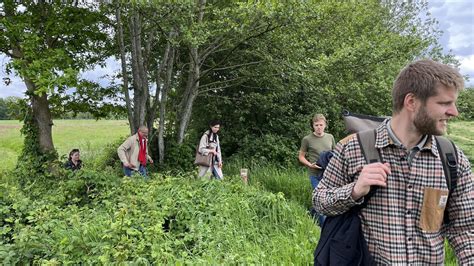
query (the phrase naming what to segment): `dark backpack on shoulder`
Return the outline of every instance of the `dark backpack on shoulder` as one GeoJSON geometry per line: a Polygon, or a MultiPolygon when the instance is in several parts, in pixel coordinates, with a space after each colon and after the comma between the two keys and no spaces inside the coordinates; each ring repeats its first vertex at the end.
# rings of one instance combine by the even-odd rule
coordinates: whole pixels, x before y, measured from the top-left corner
{"type": "MultiPolygon", "coordinates": [[[[365,157],[370,157],[370,160],[375,160],[375,153],[379,153],[375,149],[375,134],[369,134],[361,135],[363,131],[371,131],[380,125],[383,121],[390,117],[380,117],[367,115],[355,114],[348,111],[343,111],[343,117],[347,133],[355,133],[360,132],[358,135],[360,145],[365,157]],[[372,146],[372,138],[374,144],[372,146]]],[[[458,160],[456,147],[452,141],[442,136],[435,136],[437,146],[442,163],[445,176],[449,192],[448,197],[448,204],[449,202],[449,198],[457,183],[457,162],[458,160]]],[[[448,206],[446,206],[444,216],[444,223],[449,224],[449,219],[447,211],[448,206]]]]}
{"type": "MultiPolygon", "coordinates": [[[[364,198],[364,203],[353,207],[346,212],[336,216],[328,216],[325,221],[322,227],[321,234],[318,244],[314,253],[314,265],[352,265],[376,265],[368,249],[367,244],[362,231],[360,219],[358,215],[361,209],[366,207],[369,200],[375,194],[377,187],[372,187],[370,191],[364,198]]],[[[367,163],[382,161],[379,153],[374,149],[370,149],[366,147],[375,147],[375,130],[362,132],[357,134],[358,138],[367,163]],[[361,137],[364,141],[360,141],[361,137]]]]}
{"type": "MultiPolygon", "coordinates": [[[[340,215],[327,217],[322,227],[320,239],[314,253],[314,265],[375,265],[375,262],[368,250],[367,243],[362,232],[360,219],[358,214],[362,208],[365,208],[371,197],[375,194],[377,187],[372,187],[370,191],[364,198],[364,203],[353,207],[348,211],[340,215]]],[[[359,116],[354,119],[351,114],[347,112],[344,116],[346,127],[353,133],[366,128],[361,132],[357,133],[358,141],[362,152],[366,160],[367,164],[377,162],[383,162],[380,152],[375,146],[376,133],[375,129],[385,118],[365,116],[359,116]],[[368,123],[364,118],[371,120],[368,123]]],[[[435,136],[444,171],[449,190],[448,198],[456,185],[457,177],[457,154],[455,146],[451,141],[446,138],[439,136],[435,136]]],[[[449,219],[446,206],[444,217],[444,224],[449,223],[449,219]]]]}

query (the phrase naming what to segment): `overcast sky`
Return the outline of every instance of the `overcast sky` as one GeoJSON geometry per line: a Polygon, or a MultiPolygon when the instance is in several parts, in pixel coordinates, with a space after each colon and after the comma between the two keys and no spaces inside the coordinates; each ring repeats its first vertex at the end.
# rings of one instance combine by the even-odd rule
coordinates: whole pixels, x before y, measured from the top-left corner
{"type": "MultiPolygon", "coordinates": [[[[466,85],[474,88],[474,0],[429,0],[428,2],[430,11],[433,17],[439,21],[439,28],[444,32],[440,40],[446,54],[450,49],[462,65],[460,67],[462,74],[471,76],[470,80],[466,85]]],[[[7,87],[2,79],[7,76],[5,72],[5,64],[9,61],[4,55],[0,55],[0,98],[4,98],[8,96],[24,97],[25,86],[22,80],[15,76],[8,76],[12,83],[7,87]]],[[[98,67],[92,71],[84,72],[82,77],[95,81],[99,81],[102,85],[106,85],[108,81],[102,77],[114,71],[119,69],[119,65],[112,60],[108,60],[107,68],[102,68],[98,67]]]]}

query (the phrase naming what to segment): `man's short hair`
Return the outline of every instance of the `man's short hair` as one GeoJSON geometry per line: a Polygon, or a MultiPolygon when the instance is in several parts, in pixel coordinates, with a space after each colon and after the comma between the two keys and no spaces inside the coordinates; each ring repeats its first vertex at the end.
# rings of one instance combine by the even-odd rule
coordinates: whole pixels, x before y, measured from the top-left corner
{"type": "Polygon", "coordinates": [[[315,114],[312,119],[311,122],[313,123],[317,121],[321,120],[325,122],[327,125],[327,121],[324,115],[322,114],[315,114]]]}
{"type": "Polygon", "coordinates": [[[395,114],[401,111],[403,107],[405,98],[408,93],[412,93],[424,103],[430,97],[437,95],[437,89],[441,84],[449,88],[453,88],[458,92],[464,89],[464,79],[458,70],[448,65],[437,62],[427,59],[416,61],[406,66],[399,74],[394,83],[392,91],[393,111],[395,114]]]}
{"type": "Polygon", "coordinates": [[[327,121],[324,115],[322,114],[315,114],[310,121],[310,126],[311,130],[314,130],[313,125],[313,123],[320,120],[324,121],[327,126],[327,121]]]}

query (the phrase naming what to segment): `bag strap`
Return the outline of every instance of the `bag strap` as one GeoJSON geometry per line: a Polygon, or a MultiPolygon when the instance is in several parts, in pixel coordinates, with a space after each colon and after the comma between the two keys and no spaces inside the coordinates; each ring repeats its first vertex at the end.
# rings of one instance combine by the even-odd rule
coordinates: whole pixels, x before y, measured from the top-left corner
{"type": "Polygon", "coordinates": [[[445,176],[447,184],[449,190],[448,197],[448,203],[445,209],[444,216],[444,223],[447,224],[449,223],[449,216],[447,212],[449,203],[449,199],[457,184],[457,161],[458,161],[456,148],[453,142],[445,137],[439,136],[435,136],[437,146],[442,163],[445,176]]]}
{"type": "MultiPolygon", "coordinates": [[[[362,153],[365,159],[367,164],[378,162],[383,162],[382,157],[380,153],[380,150],[375,148],[376,134],[376,129],[368,130],[357,133],[358,142],[362,153]]],[[[364,203],[360,205],[359,209],[365,208],[369,200],[375,193],[378,187],[379,186],[372,186],[369,192],[364,198],[364,203]]]]}
{"type": "Polygon", "coordinates": [[[376,135],[376,131],[375,129],[373,130],[368,130],[357,133],[357,136],[361,151],[365,158],[367,163],[368,164],[376,162],[382,162],[382,158],[380,152],[380,150],[375,148],[376,135]]]}

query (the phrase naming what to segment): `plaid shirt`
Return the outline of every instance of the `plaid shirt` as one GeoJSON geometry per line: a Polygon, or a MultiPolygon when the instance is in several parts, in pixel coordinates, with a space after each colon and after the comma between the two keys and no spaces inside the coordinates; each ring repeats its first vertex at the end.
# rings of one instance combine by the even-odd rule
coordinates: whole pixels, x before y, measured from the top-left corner
{"type": "MultiPolygon", "coordinates": [[[[380,187],[359,215],[362,223],[362,229],[370,252],[378,264],[412,264],[419,265],[444,264],[444,236],[448,239],[454,249],[460,265],[474,265],[474,191],[473,178],[469,161],[460,149],[457,149],[458,161],[458,176],[457,185],[447,203],[450,221],[449,225],[442,225],[445,201],[448,190],[442,164],[434,137],[429,137],[424,146],[413,158],[410,165],[407,160],[409,152],[405,148],[395,145],[389,136],[387,128],[388,120],[376,129],[376,148],[380,149],[383,161],[390,163],[391,173],[387,179],[387,188],[380,187]]],[[[313,195],[313,205],[317,211],[329,216],[341,214],[357,204],[361,204],[364,200],[354,201],[350,196],[361,169],[366,163],[355,135],[343,143],[338,143],[334,156],[326,169],[322,180],[313,195]]]]}

